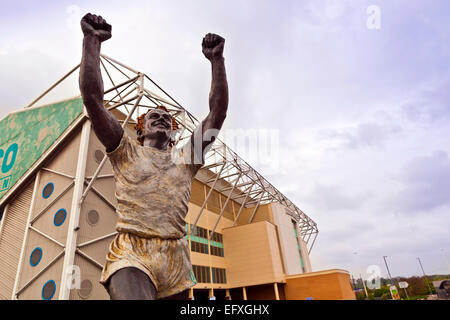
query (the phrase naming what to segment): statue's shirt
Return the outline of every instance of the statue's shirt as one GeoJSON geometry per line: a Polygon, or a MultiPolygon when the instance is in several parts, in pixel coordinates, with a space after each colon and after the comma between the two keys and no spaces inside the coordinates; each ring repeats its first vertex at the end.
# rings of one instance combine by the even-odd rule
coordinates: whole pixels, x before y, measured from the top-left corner
{"type": "Polygon", "coordinates": [[[117,211],[118,219],[116,228],[118,232],[135,234],[144,238],[157,237],[164,239],[179,239],[186,235],[185,219],[188,209],[192,181],[201,165],[197,164],[192,164],[186,159],[186,146],[182,149],[176,149],[164,151],[151,147],[142,146],[124,132],[123,136],[118,147],[114,150],[107,153],[113,168],[115,180],[115,194],[118,201],[117,211]]]}

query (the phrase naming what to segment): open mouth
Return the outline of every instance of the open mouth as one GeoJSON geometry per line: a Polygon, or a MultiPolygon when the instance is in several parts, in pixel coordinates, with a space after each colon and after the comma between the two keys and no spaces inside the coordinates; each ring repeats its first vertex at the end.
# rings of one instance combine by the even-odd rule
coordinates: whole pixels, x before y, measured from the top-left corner
{"type": "Polygon", "coordinates": [[[154,122],[152,125],[155,127],[157,127],[167,129],[169,128],[167,124],[166,123],[161,121],[156,121],[158,122],[154,122]]]}

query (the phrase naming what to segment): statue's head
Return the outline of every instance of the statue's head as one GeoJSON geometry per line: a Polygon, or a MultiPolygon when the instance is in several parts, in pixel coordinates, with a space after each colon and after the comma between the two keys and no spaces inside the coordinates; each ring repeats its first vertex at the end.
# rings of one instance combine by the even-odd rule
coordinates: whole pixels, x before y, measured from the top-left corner
{"type": "Polygon", "coordinates": [[[145,139],[152,139],[158,142],[158,145],[164,145],[173,146],[174,141],[171,140],[171,135],[173,131],[178,129],[178,125],[174,118],[172,117],[164,106],[158,106],[154,109],[150,109],[144,114],[138,117],[138,122],[135,126],[137,133],[138,137],[137,139],[142,146],[144,143],[145,139]]]}

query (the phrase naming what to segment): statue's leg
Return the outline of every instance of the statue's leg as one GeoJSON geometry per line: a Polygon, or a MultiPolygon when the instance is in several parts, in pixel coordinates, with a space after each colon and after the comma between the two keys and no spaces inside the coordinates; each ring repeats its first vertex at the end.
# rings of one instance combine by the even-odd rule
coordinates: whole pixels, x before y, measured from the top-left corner
{"type": "Polygon", "coordinates": [[[132,267],[129,267],[121,269],[112,275],[109,281],[108,289],[111,300],[155,300],[157,296],[157,292],[155,286],[147,275],[139,269],[132,267]]]}
{"type": "Polygon", "coordinates": [[[160,299],[163,300],[188,300],[189,298],[189,294],[190,288],[179,293],[160,299]]]}

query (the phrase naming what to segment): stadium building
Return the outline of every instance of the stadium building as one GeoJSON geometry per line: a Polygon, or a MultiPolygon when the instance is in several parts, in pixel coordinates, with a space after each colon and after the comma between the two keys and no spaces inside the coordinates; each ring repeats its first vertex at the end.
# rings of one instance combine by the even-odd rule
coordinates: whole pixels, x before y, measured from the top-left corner
{"type": "MultiPolygon", "coordinates": [[[[116,234],[116,203],[112,170],[104,149],[94,133],[79,96],[54,102],[51,97],[60,90],[66,98],[67,89],[77,90],[77,66],[34,101],[26,108],[10,114],[0,121],[0,299],[109,299],[108,293],[98,281],[109,245],[116,234]],[[41,103],[49,98],[51,103],[41,103]]],[[[198,173],[193,183],[186,223],[187,237],[190,245],[193,270],[197,283],[190,296],[194,299],[354,299],[349,273],[343,270],[313,271],[309,257],[318,233],[317,224],[280,192],[261,175],[218,138],[205,158],[207,163],[198,173]]],[[[105,105],[119,120],[130,136],[136,136],[134,128],[136,116],[158,105],[164,105],[177,120],[181,128],[175,136],[177,143],[184,144],[200,122],[149,77],[109,57],[102,55],[103,79],[110,82],[105,91],[105,105]]]]}

